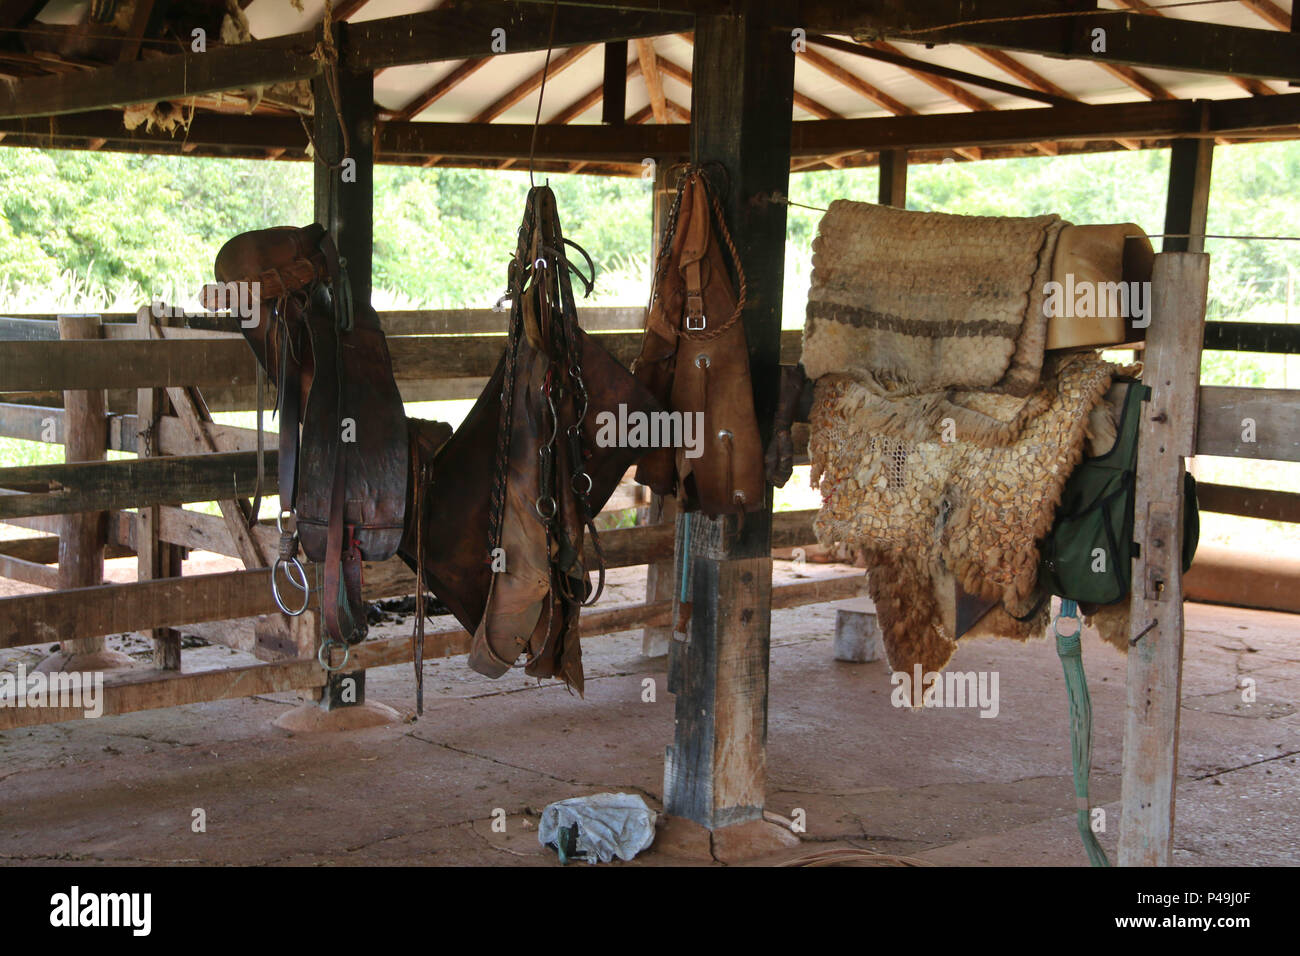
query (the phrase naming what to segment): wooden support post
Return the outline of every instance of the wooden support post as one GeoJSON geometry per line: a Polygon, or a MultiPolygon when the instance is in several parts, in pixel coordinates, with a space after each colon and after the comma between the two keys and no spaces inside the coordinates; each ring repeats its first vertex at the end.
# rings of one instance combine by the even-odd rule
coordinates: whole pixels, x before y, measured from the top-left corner
{"type": "MultiPolygon", "coordinates": [[[[355,303],[370,304],[373,233],[373,179],[375,114],[373,73],[348,70],[347,62],[340,62],[338,70],[341,104],[335,104],[324,80],[319,77],[312,82],[315,101],[314,136],[317,154],[314,164],[314,206],[316,220],[325,226],[338,244],[340,254],[346,261],[355,303]],[[347,129],[346,138],[340,125],[340,115],[347,129]]],[[[338,30],[346,32],[348,24],[337,24],[338,30]]]]}
{"type": "MultiPolygon", "coordinates": [[[[161,504],[140,508],[140,521],[136,531],[137,579],[142,581],[177,576],[181,573],[180,548],[161,540],[159,533],[161,504]]],[[[143,388],[137,392],[137,445],[139,457],[160,456],[159,422],[168,411],[168,401],[163,388],[143,388]]],[[[151,629],[154,667],[164,670],[181,670],[181,632],[176,628],[163,627],[151,629]]],[[[155,320],[148,308],[142,308],[137,315],[138,337],[148,340],[154,337],[153,326],[155,320]]]]}
{"type": "Polygon", "coordinates": [[[1201,252],[1205,249],[1203,235],[1207,232],[1208,201],[1211,178],[1214,143],[1212,138],[1176,140],[1172,145],[1164,232],[1176,235],[1164,237],[1162,248],[1164,252],[1201,252]]]}
{"type": "MultiPolygon", "coordinates": [[[[62,589],[96,586],[103,583],[104,558],[107,541],[107,512],[69,513],[60,517],[58,587],[62,589]]],[[[63,438],[66,462],[105,461],[108,443],[105,390],[99,389],[71,389],[64,391],[63,438]]],[[[106,650],[104,637],[61,641],[60,653],[48,657],[39,667],[43,670],[98,670],[131,666],[133,662],[124,654],[106,650]]],[[[102,337],[101,321],[98,315],[60,315],[57,322],[60,339],[97,339],[102,337]]]]}
{"type": "MultiPolygon", "coordinates": [[[[356,308],[369,307],[372,287],[374,149],[375,137],[374,72],[353,70],[343,57],[338,66],[338,85],[341,102],[335,103],[322,76],[312,81],[315,101],[314,134],[318,152],[314,178],[314,206],[316,220],[326,226],[335,241],[346,267],[356,308]]],[[[290,731],[340,729],[394,722],[401,718],[390,706],[364,699],[364,672],[359,676],[334,674],[321,690],[318,705],[304,705],[278,717],[275,724],[290,731]],[[346,685],[351,691],[338,691],[346,685]]],[[[309,655],[319,647],[319,619],[309,611],[290,625],[282,647],[271,646],[271,633],[265,629],[257,636],[264,652],[309,655]],[[310,649],[304,646],[309,636],[315,636],[310,649]]],[[[341,22],[335,26],[345,38],[349,25],[341,22]]]]}
{"type": "Polygon", "coordinates": [[[603,75],[601,119],[602,123],[613,125],[623,125],[625,121],[628,60],[629,45],[626,40],[605,43],[603,51],[604,55],[604,71],[603,75]]]}
{"type": "MultiPolygon", "coordinates": [[[[668,687],[676,696],[676,735],[666,757],[664,802],[667,812],[711,829],[761,819],[764,799],[769,630],[771,609],[771,488],[767,489],[765,509],[745,515],[743,523],[730,518],[715,522],[694,514],[679,521],[679,553],[685,528],[691,536],[689,567],[693,608],[688,641],[672,641],[668,687]],[[697,542],[713,542],[722,553],[697,554],[697,542]]],[[[763,444],[769,440],[777,393],[786,218],[783,204],[757,202],[755,196],[788,193],[794,56],[789,37],[762,20],[757,3],[738,3],[736,16],[697,16],[692,99],[691,154],[714,183],[747,279],[749,293],[743,315],[755,392],[755,406],[763,444]]]]}
{"type": "Polygon", "coordinates": [[[882,205],[887,205],[899,208],[906,208],[907,150],[902,149],[881,150],[878,161],[879,183],[878,203],[882,205]]]}
{"type": "MultiPolygon", "coordinates": [[[[668,171],[671,165],[671,160],[656,160],[652,199],[652,243],[651,268],[655,268],[675,191],[669,181],[668,171]]],[[[674,560],[666,559],[652,563],[647,567],[646,603],[672,599],[674,591],[674,560]]],[[[667,626],[652,626],[642,629],[642,657],[653,658],[666,656],[669,652],[671,628],[667,626]]],[[[676,523],[677,508],[676,499],[653,495],[648,516],[648,524],[676,523]]]]}
{"type": "Polygon", "coordinates": [[[1170,864],[1176,783],[1182,659],[1183,655],[1182,514],[1184,457],[1194,455],[1201,351],[1210,257],[1202,253],[1162,253],[1155,258],[1151,323],[1146,337],[1144,381],[1153,391],[1145,405],[1139,434],[1134,537],[1140,552],[1133,565],[1130,646],[1127,663],[1127,710],[1123,751],[1122,816],[1119,845],[1119,864],[1141,866],[1170,864]]]}

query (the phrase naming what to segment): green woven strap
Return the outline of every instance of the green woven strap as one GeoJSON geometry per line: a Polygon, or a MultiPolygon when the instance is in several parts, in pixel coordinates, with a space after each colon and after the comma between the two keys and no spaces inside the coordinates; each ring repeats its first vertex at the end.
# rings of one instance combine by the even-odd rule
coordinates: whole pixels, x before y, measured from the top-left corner
{"type": "Polygon", "coordinates": [[[1109,867],[1109,862],[1090,825],[1089,784],[1091,756],[1092,709],[1081,653],[1081,623],[1076,602],[1065,598],[1055,623],[1056,645],[1063,669],[1069,700],[1073,777],[1076,800],[1078,829],[1091,865],[1095,867],[1109,867]],[[1071,618],[1078,623],[1071,634],[1062,634],[1060,628],[1061,618],[1071,618]]]}

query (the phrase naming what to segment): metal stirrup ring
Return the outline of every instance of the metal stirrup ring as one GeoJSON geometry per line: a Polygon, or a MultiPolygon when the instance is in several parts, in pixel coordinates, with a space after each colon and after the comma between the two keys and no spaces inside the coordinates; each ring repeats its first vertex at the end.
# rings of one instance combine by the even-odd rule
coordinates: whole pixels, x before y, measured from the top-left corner
{"type": "Polygon", "coordinates": [[[310,602],[310,590],[306,579],[305,570],[296,556],[286,559],[282,557],[276,559],[272,571],[271,586],[274,600],[280,610],[285,614],[291,617],[297,617],[304,613],[310,602]],[[277,575],[283,566],[284,570],[284,577],[289,583],[302,592],[302,606],[291,610],[286,604],[281,595],[277,579],[277,575]],[[296,568],[297,577],[296,581],[293,572],[296,568]]]}
{"type": "Polygon", "coordinates": [[[282,511],[277,515],[276,524],[281,536],[280,553],[273,565],[271,583],[273,598],[279,609],[288,616],[297,617],[304,613],[310,602],[310,590],[304,569],[297,556],[297,535],[296,528],[291,532],[285,531],[284,522],[286,515],[292,517],[292,512],[282,511]],[[287,606],[280,593],[277,576],[282,566],[285,568],[284,577],[289,583],[302,592],[302,606],[294,610],[287,606]],[[293,572],[295,568],[297,573],[296,581],[293,572]]]}
{"type": "Polygon", "coordinates": [[[332,672],[342,671],[347,665],[350,658],[350,646],[345,643],[341,644],[344,650],[344,657],[342,662],[337,666],[331,666],[329,659],[329,652],[333,647],[341,645],[328,641],[323,643],[318,647],[317,658],[318,662],[325,671],[332,672]]]}

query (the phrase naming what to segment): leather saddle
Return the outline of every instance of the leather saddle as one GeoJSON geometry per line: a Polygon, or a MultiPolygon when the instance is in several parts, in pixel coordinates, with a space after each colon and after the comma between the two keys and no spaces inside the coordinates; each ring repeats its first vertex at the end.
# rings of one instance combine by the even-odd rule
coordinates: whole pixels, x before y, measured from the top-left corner
{"type": "Polygon", "coordinates": [[[549,187],[530,190],[519,246],[510,267],[511,313],[508,346],[489,382],[461,426],[423,467],[428,477],[418,482],[422,504],[416,511],[399,552],[473,637],[469,664],[477,671],[497,678],[524,654],[527,674],[540,677],[558,676],[581,692],[583,683],[578,636],[578,610],[600,594],[590,583],[584,557],[584,536],[596,537],[593,520],[644,448],[604,446],[597,440],[601,413],[661,411],[651,394],[597,342],[578,329],[569,272],[582,275],[569,263],[549,187]]]}
{"type": "MultiPolygon", "coordinates": [[[[241,317],[241,330],[278,391],[281,548],[271,579],[277,602],[286,613],[300,613],[306,608],[308,587],[297,553],[299,540],[306,556],[324,569],[322,608],[326,637],[321,650],[361,642],[367,633],[365,606],[361,597],[361,561],[386,559],[396,553],[404,532],[411,456],[406,416],[394,378],[386,339],[375,312],[365,303],[353,303],[345,265],[324,227],[314,224],[302,228],[279,227],[246,233],[229,240],[218,253],[214,272],[219,283],[253,283],[254,316],[241,317]],[[281,571],[304,592],[301,608],[287,608],[279,593],[276,575],[281,571]]],[[[219,303],[220,291],[208,286],[209,309],[219,303]]]]}

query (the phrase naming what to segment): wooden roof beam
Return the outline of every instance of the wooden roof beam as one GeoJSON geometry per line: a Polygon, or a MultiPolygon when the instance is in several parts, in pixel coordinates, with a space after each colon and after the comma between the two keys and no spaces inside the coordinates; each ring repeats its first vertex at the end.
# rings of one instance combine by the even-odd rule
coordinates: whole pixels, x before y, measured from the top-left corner
{"type": "MultiPolygon", "coordinates": [[[[1059,17],[1008,20],[1006,5],[994,5],[996,22],[978,22],[990,4],[985,0],[931,0],[924,4],[880,3],[853,13],[854,22],[847,22],[842,10],[838,29],[867,40],[890,38],[929,43],[950,43],[1032,53],[1053,57],[1101,61],[1122,66],[1293,81],[1300,80],[1300,35],[1265,29],[1243,28],[1193,20],[1151,17],[1141,13],[1100,10],[1059,17]],[[1092,31],[1101,29],[1109,40],[1105,51],[1091,51],[1092,31]]],[[[805,0],[800,13],[810,23],[831,21],[838,5],[832,0],[805,0]]]]}
{"type": "MultiPolygon", "coordinates": [[[[1237,76],[1230,77],[1230,79],[1241,88],[1254,95],[1272,95],[1276,92],[1261,80],[1237,76]]],[[[1161,17],[1165,16],[1158,8],[1154,7],[1142,0],[1114,0],[1120,7],[1147,15],[1161,17]]]]}
{"type": "MultiPolygon", "coordinates": [[[[492,30],[505,22],[509,29],[510,52],[519,53],[674,32],[692,24],[694,18],[684,14],[592,9],[561,5],[554,19],[553,45],[551,5],[482,3],[465,2],[421,13],[352,23],[339,39],[350,68],[363,71],[405,65],[491,56],[492,30]]],[[[183,53],[118,64],[67,76],[31,77],[0,85],[0,118],[65,114],[133,103],[177,99],[194,95],[311,78],[320,72],[320,63],[312,57],[322,30],[318,29],[195,53],[183,53]]]]}
{"type": "Polygon", "coordinates": [[[471,123],[489,123],[540,87],[544,77],[553,77],[570,66],[595,47],[591,45],[583,45],[564,50],[557,55],[551,57],[549,64],[536,71],[471,119],[471,123]]]}
{"type": "MultiPolygon", "coordinates": [[[[792,123],[792,149],[795,157],[823,157],[849,150],[872,151],[901,148],[932,151],[974,147],[993,149],[1036,141],[1063,143],[1132,137],[1146,140],[1243,134],[1252,131],[1274,131],[1278,138],[1296,138],[1294,127],[1300,124],[1300,93],[1203,102],[1184,100],[1053,107],[792,123]]],[[[686,155],[689,132],[680,124],[607,127],[590,124],[543,124],[538,129],[536,154],[539,159],[637,164],[645,156],[670,157],[686,155]]],[[[498,160],[528,155],[532,132],[531,123],[457,124],[419,122],[379,124],[376,148],[386,158],[439,156],[498,160]]],[[[166,133],[123,130],[120,112],[106,110],[49,120],[0,120],[0,131],[17,140],[51,146],[98,137],[129,148],[173,152],[177,144],[166,133]]],[[[200,112],[188,132],[188,141],[220,151],[255,150],[284,147],[298,155],[306,144],[300,122],[294,117],[246,116],[200,112]]]]}
{"type": "Polygon", "coordinates": [[[668,122],[668,108],[666,104],[662,80],[657,63],[657,56],[651,38],[639,38],[634,41],[641,75],[645,84],[650,104],[655,121],[662,124],[668,122]]]}

